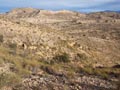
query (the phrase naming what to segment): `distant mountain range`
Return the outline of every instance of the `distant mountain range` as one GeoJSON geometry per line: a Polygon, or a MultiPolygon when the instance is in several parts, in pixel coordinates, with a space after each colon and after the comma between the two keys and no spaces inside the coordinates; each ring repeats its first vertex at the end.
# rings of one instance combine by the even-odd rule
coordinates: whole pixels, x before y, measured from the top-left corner
{"type": "Polygon", "coordinates": [[[107,10],[103,12],[115,12],[120,13],[120,10],[116,11],[107,10]]]}

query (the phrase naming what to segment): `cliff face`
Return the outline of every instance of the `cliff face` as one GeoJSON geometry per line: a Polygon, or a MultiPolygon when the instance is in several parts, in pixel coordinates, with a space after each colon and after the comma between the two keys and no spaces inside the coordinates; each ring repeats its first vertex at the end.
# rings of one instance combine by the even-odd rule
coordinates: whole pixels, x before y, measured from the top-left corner
{"type": "Polygon", "coordinates": [[[7,78],[4,75],[0,80],[7,79],[11,83],[5,82],[1,84],[2,89],[8,87],[16,89],[18,85],[22,85],[19,90],[53,90],[53,88],[57,88],[54,90],[88,90],[111,89],[117,88],[117,84],[119,80],[118,77],[120,73],[119,71],[120,59],[120,14],[113,12],[101,12],[86,14],[70,11],[65,10],[59,11],[54,11],[42,10],[30,8],[18,8],[4,14],[0,14],[0,66],[1,64],[0,74],[2,75],[4,70],[7,75],[11,75],[11,77],[7,78]],[[18,77],[24,82],[20,82],[16,85],[12,84],[14,82],[11,78],[15,78],[16,81],[19,81],[18,77]],[[113,81],[115,83],[112,85],[113,81]],[[63,80],[64,82],[60,81],[63,80]],[[107,80],[104,79],[107,78],[107,80]],[[57,85],[60,84],[62,85],[57,85]]]}

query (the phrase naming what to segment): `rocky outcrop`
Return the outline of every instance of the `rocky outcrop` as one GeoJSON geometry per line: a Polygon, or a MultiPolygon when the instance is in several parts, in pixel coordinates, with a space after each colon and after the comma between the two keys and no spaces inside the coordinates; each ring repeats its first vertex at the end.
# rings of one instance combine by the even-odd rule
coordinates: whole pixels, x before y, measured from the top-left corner
{"type": "Polygon", "coordinates": [[[40,90],[38,89],[44,90],[42,89],[49,90],[53,90],[51,89],[59,90],[63,90],[67,89],[72,90],[96,90],[107,89],[105,90],[110,89],[115,89],[116,87],[116,85],[114,85],[107,81],[94,77],[94,78],[92,77],[84,76],[77,78],[71,78],[70,80],[63,76],[54,76],[50,75],[46,77],[42,76],[32,76],[29,78],[24,79],[23,82],[22,88],[25,88],[22,90],[32,90],[36,89],[40,90]]]}

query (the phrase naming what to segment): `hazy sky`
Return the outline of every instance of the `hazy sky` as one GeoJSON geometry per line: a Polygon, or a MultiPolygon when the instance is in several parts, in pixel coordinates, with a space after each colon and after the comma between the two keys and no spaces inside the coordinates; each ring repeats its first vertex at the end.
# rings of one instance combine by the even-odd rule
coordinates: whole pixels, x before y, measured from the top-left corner
{"type": "Polygon", "coordinates": [[[120,0],[0,0],[0,12],[5,12],[10,10],[14,8],[23,7],[30,7],[44,9],[55,10],[59,10],[64,9],[77,11],[86,12],[100,11],[109,10],[113,10],[115,11],[120,10],[120,0]]]}

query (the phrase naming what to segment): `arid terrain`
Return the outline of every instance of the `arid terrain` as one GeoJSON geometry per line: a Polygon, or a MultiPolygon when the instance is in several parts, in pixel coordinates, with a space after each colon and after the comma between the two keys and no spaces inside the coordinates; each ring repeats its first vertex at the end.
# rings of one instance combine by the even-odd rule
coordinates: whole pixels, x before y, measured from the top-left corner
{"type": "Polygon", "coordinates": [[[0,90],[120,90],[120,13],[112,12],[102,12],[88,13],[88,14],[71,11],[64,10],[58,11],[52,11],[44,10],[29,8],[17,8],[5,13],[0,14],[0,90]]]}

